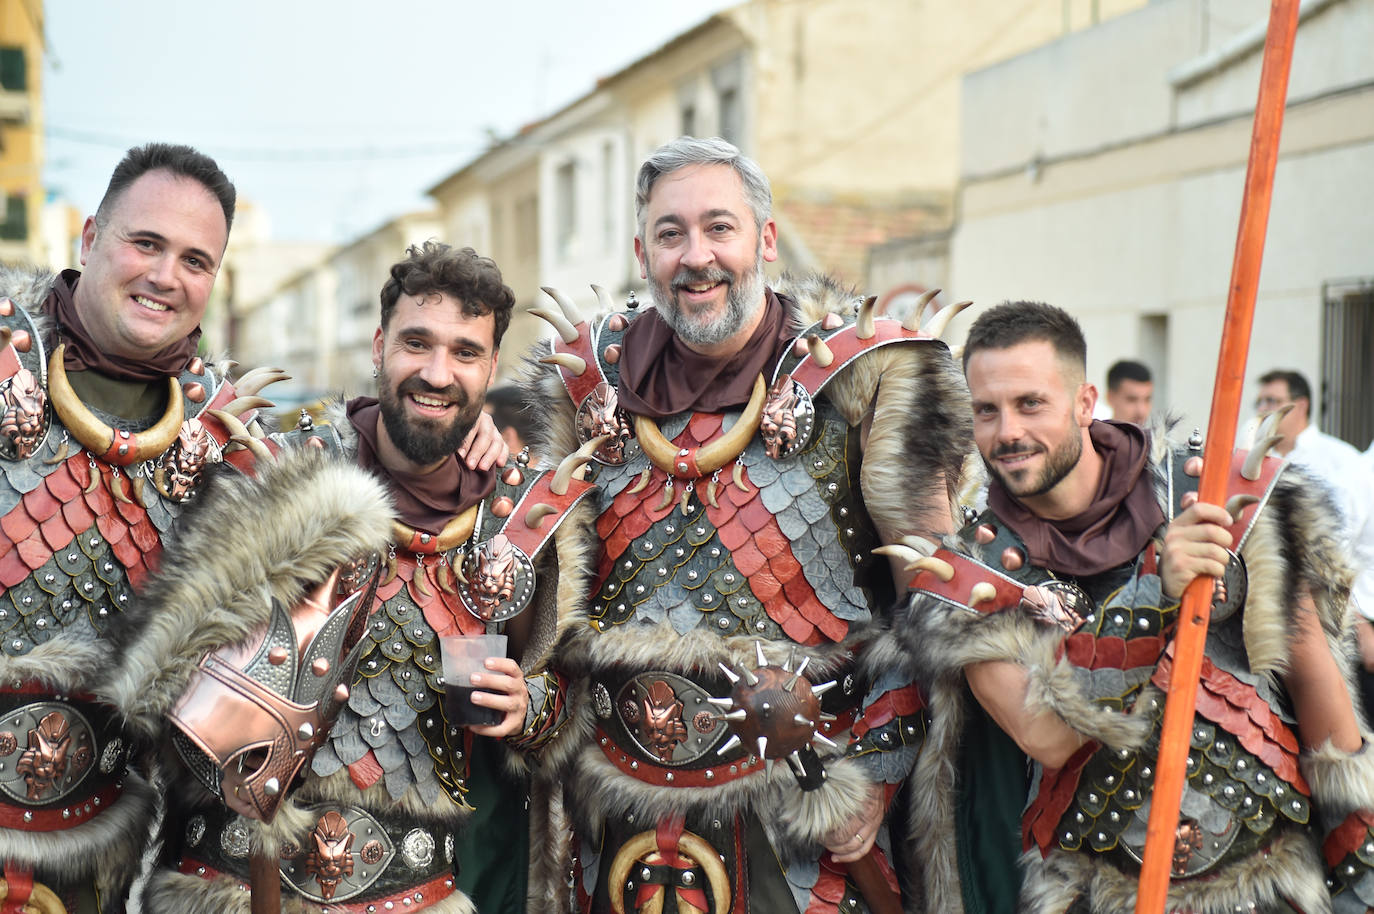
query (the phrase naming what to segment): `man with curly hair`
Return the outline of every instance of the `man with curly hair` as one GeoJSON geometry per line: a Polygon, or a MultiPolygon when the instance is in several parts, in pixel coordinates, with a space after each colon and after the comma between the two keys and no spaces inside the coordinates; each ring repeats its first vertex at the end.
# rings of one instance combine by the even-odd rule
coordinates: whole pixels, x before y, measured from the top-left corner
{"type": "MultiPolygon", "coordinates": [[[[529,750],[543,744],[566,719],[547,674],[525,670],[546,648],[553,634],[552,597],[558,577],[552,533],[591,487],[575,476],[575,462],[544,472],[504,461],[504,450],[494,433],[479,439],[466,460],[458,453],[479,419],[515,299],[494,262],[470,250],[430,241],[409,249],[381,290],[381,315],[372,350],[378,396],[350,399],[334,423],[344,453],[383,484],[394,507],[389,545],[347,577],[378,579],[357,627],[361,637],[348,674],[334,694],[340,706],[330,729],[299,730],[309,762],[294,782],[271,784],[266,807],[248,811],[228,787],[235,776],[213,754],[186,749],[217,745],[215,720],[189,720],[184,699],[172,711],[188,773],[171,792],[182,800],[172,814],[166,865],[153,875],[145,901],[149,911],[210,913],[248,910],[248,895],[281,880],[282,911],[421,909],[439,914],[466,914],[478,898],[483,911],[523,910],[523,794],[505,805],[515,816],[491,816],[502,786],[491,768],[518,763],[505,749],[529,750]],[[508,636],[508,654],[489,657],[469,681],[444,683],[442,639],[487,634],[508,636]],[[492,712],[487,723],[468,721],[444,693],[470,691],[472,706],[492,712]],[[485,814],[477,834],[459,840],[476,809],[485,814]],[[270,861],[266,875],[253,869],[258,857],[270,861]]],[[[173,552],[157,592],[178,604],[156,602],[153,610],[211,619],[255,588],[214,583],[244,574],[209,565],[214,581],[207,581],[187,556],[173,552]]],[[[188,521],[188,530],[203,531],[228,522],[213,492],[188,521]]],[[[273,681],[269,665],[244,671],[261,683],[273,681]]],[[[327,667],[301,669],[295,684],[326,673],[327,667]]],[[[295,519],[303,533],[313,528],[309,518],[295,519]]],[[[299,432],[320,430],[305,419],[299,432]]]]}

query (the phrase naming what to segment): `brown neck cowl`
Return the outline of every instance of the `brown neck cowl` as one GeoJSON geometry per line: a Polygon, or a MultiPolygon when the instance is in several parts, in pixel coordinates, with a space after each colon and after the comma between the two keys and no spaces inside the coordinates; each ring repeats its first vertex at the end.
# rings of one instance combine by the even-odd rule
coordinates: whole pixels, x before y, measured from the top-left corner
{"type": "Polygon", "coordinates": [[[75,302],[74,295],[81,273],[76,270],[65,270],[59,275],[42,307],[43,313],[56,323],[58,340],[66,343],[64,365],[69,372],[92,371],[116,381],[162,381],[169,377],[180,375],[195,355],[201,334],[199,326],[185,338],[138,361],[106,354],[89,335],[75,302]]]}
{"type": "Polygon", "coordinates": [[[1053,572],[1076,576],[1094,575],[1135,560],[1164,521],[1148,468],[1149,436],[1135,424],[1097,421],[1089,427],[1092,445],[1103,459],[1103,473],[1093,500],[1087,510],[1068,520],[1050,521],[1038,517],[1007,492],[994,478],[989,480],[988,505],[1025,542],[1030,562],[1053,572]]]}
{"type": "Polygon", "coordinates": [[[378,456],[378,428],[380,409],[377,399],[370,397],[359,397],[346,402],[346,416],[358,434],[357,463],[375,474],[388,485],[400,519],[404,524],[437,535],[450,520],[477,503],[495,489],[499,470],[494,467],[486,471],[469,469],[456,455],[450,455],[438,469],[425,475],[394,471],[383,466],[378,456]]]}
{"type": "Polygon", "coordinates": [[[623,338],[618,393],[620,405],[632,414],[660,419],[686,411],[720,412],[741,407],[749,401],[755,380],[761,373],[771,382],[771,372],[793,340],[790,301],[766,288],[765,312],[752,336],[738,352],[724,359],[698,354],[683,343],[653,308],[631,323],[623,338]]]}

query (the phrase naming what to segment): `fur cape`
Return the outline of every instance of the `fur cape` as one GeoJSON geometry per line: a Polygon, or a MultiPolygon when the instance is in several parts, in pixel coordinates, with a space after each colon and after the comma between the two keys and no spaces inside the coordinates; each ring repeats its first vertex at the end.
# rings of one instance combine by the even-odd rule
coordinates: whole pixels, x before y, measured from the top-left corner
{"type": "MultiPolygon", "coordinates": [[[[274,461],[257,463],[253,477],[222,466],[208,476],[195,502],[178,520],[177,533],[164,552],[159,571],[148,584],[143,598],[115,633],[115,655],[121,661],[99,688],[101,696],[120,711],[132,732],[161,747],[164,754],[154,765],[161,771],[181,770],[168,748],[166,715],[184,691],[203,654],[218,647],[241,643],[269,620],[272,597],[291,607],[339,565],[358,556],[385,549],[390,537],[391,507],[386,493],[372,475],[335,457],[305,448],[284,451],[274,461]]],[[[169,873],[157,875],[145,901],[152,910],[192,910],[186,899],[215,892],[204,880],[169,873]],[[176,878],[178,901],[158,908],[157,898],[166,898],[163,875],[176,878]]],[[[288,828],[305,829],[304,813],[288,800],[270,827],[252,829],[254,845],[275,852],[288,828]]],[[[166,787],[195,806],[219,803],[186,774],[166,787]]],[[[247,895],[235,887],[230,896],[203,910],[247,910],[247,895]]]]}
{"type": "MultiPolygon", "coordinates": [[[[922,876],[925,910],[961,914],[963,908],[956,851],[955,806],[959,776],[957,766],[964,716],[963,667],[979,661],[1000,660],[1023,664],[1030,676],[1026,712],[1053,711],[1082,735],[1113,749],[1140,749],[1150,735],[1152,723],[1142,715],[1101,709],[1079,690],[1069,661],[1054,656],[1063,633],[1035,623],[1017,610],[982,616],[932,598],[913,595],[895,640],[888,640],[874,656],[905,665],[927,686],[933,716],[917,765],[908,804],[915,836],[909,857],[922,876]]],[[[1287,467],[1240,550],[1248,571],[1248,595],[1243,611],[1244,641],[1250,669],[1275,683],[1288,668],[1296,602],[1301,591],[1311,595],[1333,654],[1355,696],[1349,593],[1352,572],[1340,538],[1339,517],[1319,486],[1298,467],[1287,467]]],[[[1272,842],[1269,854],[1226,865],[1214,879],[1176,882],[1168,904],[1210,914],[1281,892],[1308,911],[1330,910],[1318,847],[1324,834],[1287,833],[1272,842]]],[[[1090,884],[1094,894],[1093,914],[1127,910],[1134,906],[1135,881],[1093,855],[1055,850],[1044,860],[1033,847],[1020,858],[1025,877],[1020,910],[1035,914],[1060,914],[1090,884]]],[[[1328,748],[1300,759],[1319,812],[1368,808],[1374,797],[1374,753],[1347,754],[1328,748]]],[[[1135,704],[1138,711],[1164,696],[1148,684],[1135,704]]],[[[968,553],[970,546],[951,538],[946,547],[968,553]]]]}
{"type": "MultiPolygon", "coordinates": [[[[823,835],[861,809],[870,779],[863,767],[850,759],[828,761],[825,787],[803,793],[791,777],[749,778],[708,788],[655,788],[622,775],[605,759],[592,737],[595,721],[588,682],[581,672],[610,662],[627,669],[714,669],[718,662],[753,665],[755,639],[741,636],[726,638],[698,630],[680,636],[666,622],[658,632],[594,632],[587,624],[587,595],[598,552],[593,505],[583,502],[575,519],[559,528],[559,630],[553,654],[543,663],[571,676],[569,702],[571,722],[543,752],[543,778],[560,784],[580,813],[594,823],[631,812],[640,820],[696,810],[716,817],[747,808],[763,815],[784,849],[815,847],[823,835]]],[[[966,387],[946,347],[937,344],[887,346],[865,353],[839,372],[822,392],[851,426],[870,424],[859,478],[865,505],[884,541],[951,528],[952,502],[971,443],[971,414],[966,387]]],[[[535,417],[534,449],[547,454],[569,453],[577,447],[573,404],[556,371],[537,360],[548,353],[547,344],[527,358],[524,383],[535,417]]],[[[799,278],[784,277],[773,289],[796,303],[791,326],[798,333],[832,313],[853,319],[856,295],[829,277],[815,275],[799,278]]],[[[800,649],[790,641],[763,643],[769,663],[779,663],[794,649],[811,660],[808,669],[818,676],[839,667],[848,651],[862,652],[878,625],[855,630],[842,644],[800,649]]],[[[545,872],[532,873],[531,885],[543,884],[545,910],[554,910],[559,893],[565,896],[566,861],[551,858],[545,872]]],[[[564,847],[562,836],[547,835],[545,847],[564,847]]],[[[566,811],[555,807],[549,821],[562,822],[566,811]]],[[[876,620],[887,607],[874,607],[876,620]]]]}
{"type": "MultiPolygon", "coordinates": [[[[34,866],[40,883],[57,871],[67,883],[90,879],[103,897],[118,898],[125,896],[147,838],[155,804],[154,791],[140,775],[131,769],[124,781],[123,794],[99,816],[75,827],[57,831],[33,832],[16,829],[0,829],[0,859],[34,866]]],[[[113,654],[107,642],[91,636],[88,629],[61,632],[22,656],[0,655],[0,679],[9,682],[26,680],[41,683],[55,694],[92,691],[94,682],[109,668],[113,654]]],[[[0,266],[0,297],[7,298],[26,312],[41,340],[49,338],[53,327],[40,311],[57,277],[52,270],[29,266],[0,266]]]]}
{"type": "MultiPolygon", "coordinates": [[[[138,867],[160,799],[139,771],[131,769],[125,778],[122,796],[98,817],[73,828],[49,832],[27,832],[17,829],[0,829],[0,857],[36,866],[39,880],[58,867],[67,881],[91,879],[103,898],[123,898],[138,867]]],[[[88,692],[103,696],[108,679],[121,675],[123,657],[119,632],[131,631],[130,619],[145,607],[141,593],[133,608],[113,621],[111,633],[104,637],[91,637],[89,632],[63,631],[21,657],[0,656],[0,677],[7,681],[32,680],[43,684],[55,692],[88,692]]],[[[54,271],[39,267],[0,266],[0,294],[25,311],[39,337],[51,351],[54,324],[40,311],[58,276],[54,271]]],[[[135,728],[134,733],[145,736],[148,731],[135,728]]]]}

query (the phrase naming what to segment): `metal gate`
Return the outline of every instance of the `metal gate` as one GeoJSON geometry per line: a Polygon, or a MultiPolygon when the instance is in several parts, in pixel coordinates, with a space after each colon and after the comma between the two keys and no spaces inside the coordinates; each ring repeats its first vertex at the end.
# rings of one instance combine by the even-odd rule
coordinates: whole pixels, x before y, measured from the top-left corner
{"type": "Polygon", "coordinates": [[[1321,384],[1321,430],[1340,438],[1361,450],[1367,449],[1374,438],[1374,279],[1323,283],[1323,350],[1321,384]]]}

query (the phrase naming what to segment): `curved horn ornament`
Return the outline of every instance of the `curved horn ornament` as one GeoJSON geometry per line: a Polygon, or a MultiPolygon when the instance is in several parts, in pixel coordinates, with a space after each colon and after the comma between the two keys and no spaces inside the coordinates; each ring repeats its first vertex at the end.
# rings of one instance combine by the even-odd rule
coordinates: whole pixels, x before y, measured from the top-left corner
{"type": "Polygon", "coordinates": [[[582,322],[583,318],[577,305],[568,297],[553,287],[541,287],[541,290],[554,299],[563,315],[570,325],[575,325],[582,322]]]}
{"type": "Polygon", "coordinates": [[[235,383],[234,389],[241,396],[255,396],[263,389],[270,384],[292,379],[290,375],[281,369],[258,367],[247,372],[235,383]]]}
{"type": "Polygon", "coordinates": [[[223,407],[223,411],[236,417],[251,409],[269,409],[275,406],[273,402],[259,396],[251,395],[249,396],[240,396],[230,402],[223,407]]]}
{"type": "Polygon", "coordinates": [[[550,483],[550,491],[554,494],[560,496],[566,495],[573,475],[579,470],[594,459],[594,454],[598,447],[611,437],[608,435],[601,435],[587,441],[574,452],[563,459],[560,463],[550,483]]]}
{"type": "Polygon", "coordinates": [[[1241,469],[1241,476],[1250,482],[1259,479],[1263,462],[1270,449],[1282,440],[1283,436],[1279,435],[1271,435],[1259,439],[1248,453],[1241,469]]]}
{"type": "Polygon", "coordinates": [[[857,310],[855,332],[857,337],[862,340],[870,339],[877,333],[874,319],[876,308],[877,296],[868,296],[860,304],[857,310]]]}
{"type": "Polygon", "coordinates": [[[556,365],[567,370],[575,376],[581,376],[587,370],[587,364],[584,359],[571,353],[557,352],[539,359],[539,363],[556,365]]]}
{"type": "Polygon", "coordinates": [[[591,284],[591,287],[597,299],[599,311],[604,314],[610,313],[616,310],[615,306],[609,294],[605,288],[596,284],[591,284]]]}
{"type": "Polygon", "coordinates": [[[933,337],[942,338],[950,322],[960,313],[973,303],[968,300],[951,304],[941,309],[930,320],[922,330],[933,337]]]}
{"type": "MultiPolygon", "coordinates": [[[[716,911],[730,911],[731,900],[729,877],[715,849],[701,837],[691,832],[683,831],[678,840],[678,847],[704,871],[710,888],[710,894],[716,911]]],[[[621,848],[614,857],[608,874],[611,906],[615,914],[626,914],[622,889],[627,881],[632,868],[648,855],[657,852],[657,839],[655,831],[645,831],[631,837],[621,848]]],[[[660,902],[655,907],[662,911],[662,897],[646,902],[646,907],[640,910],[647,912],[654,901],[660,902]]],[[[678,910],[697,911],[690,906],[684,910],[682,900],[678,899],[678,910]]],[[[673,886],[664,886],[663,892],[673,890],[673,886]]]]}
{"type": "Polygon", "coordinates": [[[935,288],[922,293],[912,307],[902,325],[905,330],[915,332],[920,329],[921,316],[929,302],[941,292],[940,288],[935,288]]]}
{"type": "Polygon", "coordinates": [[[571,344],[577,341],[578,333],[574,326],[562,315],[545,308],[532,307],[527,310],[532,315],[538,317],[551,325],[559,335],[564,343],[571,344]]]}
{"type": "MultiPolygon", "coordinates": [[[[709,475],[722,468],[741,454],[760,426],[767,393],[767,386],[761,373],[756,377],[750,399],[742,414],[729,431],[698,449],[696,456],[696,467],[699,475],[709,475]]],[[[678,448],[666,438],[653,420],[642,416],[635,416],[635,429],[637,438],[643,451],[653,464],[671,477],[683,475],[677,464],[678,448]]]]}
{"type": "Polygon", "coordinates": [[[115,443],[116,432],[92,413],[80,400],[67,377],[64,364],[65,344],[59,344],[53,351],[48,363],[48,391],[50,402],[63,424],[88,451],[113,463],[126,466],[151,459],[163,453],[176,439],[184,418],[184,403],[181,386],[176,377],[168,377],[168,403],[163,415],[156,424],[136,435],[135,444],[126,454],[110,455],[115,443]]]}

